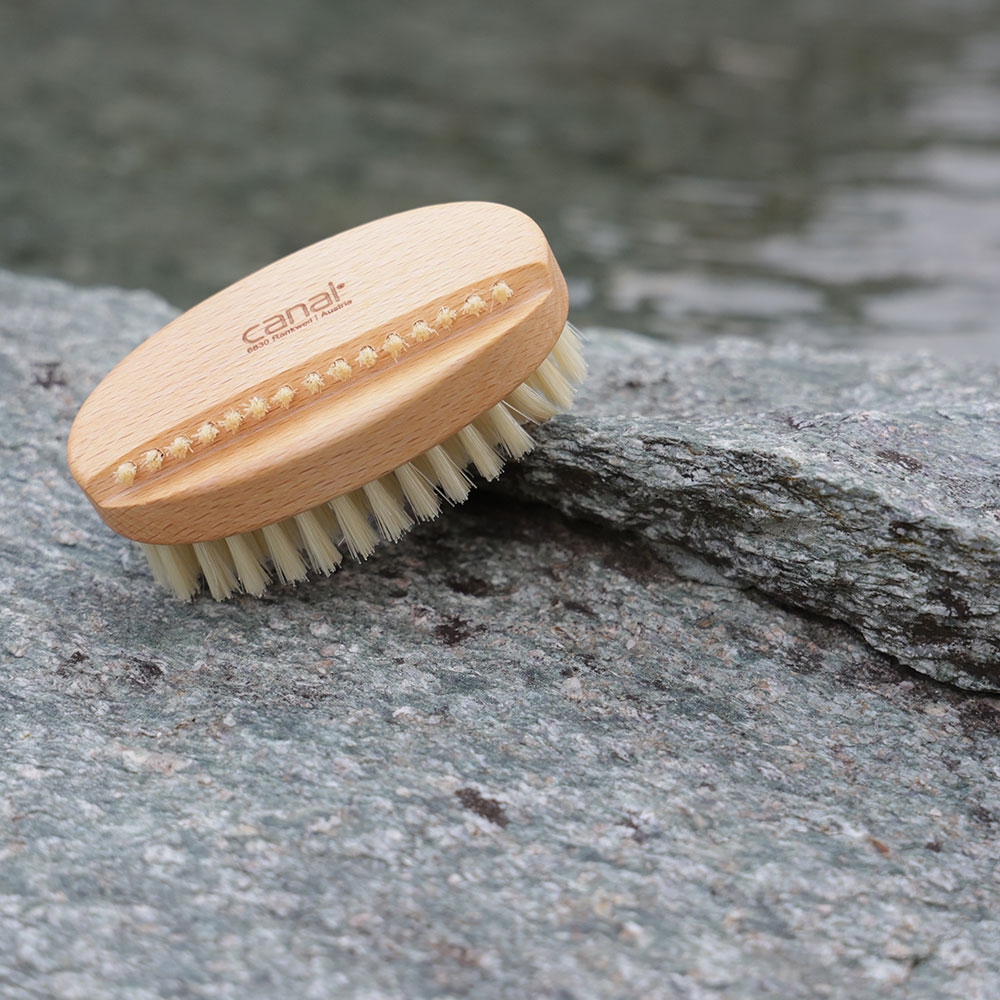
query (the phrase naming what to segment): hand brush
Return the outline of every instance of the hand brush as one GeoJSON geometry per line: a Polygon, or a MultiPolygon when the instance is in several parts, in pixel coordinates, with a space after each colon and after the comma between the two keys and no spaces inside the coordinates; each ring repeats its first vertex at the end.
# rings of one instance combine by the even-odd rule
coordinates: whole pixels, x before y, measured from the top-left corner
{"type": "Polygon", "coordinates": [[[358,559],[369,557],[380,538],[396,540],[416,522],[436,517],[443,503],[462,503],[470,492],[472,470],[489,480],[534,446],[525,427],[568,409],[585,372],[579,341],[567,320],[568,302],[565,280],[539,227],[516,209],[489,203],[463,202],[421,208],[368,223],[298,251],[237,282],[184,313],[135,349],[106,376],[82,406],[69,435],[68,454],[71,471],[106,524],[141,544],[156,580],[185,600],[206,584],[216,600],[240,590],[259,596],[270,581],[299,582],[312,570],[329,575],[342,561],[342,548],[358,559]]]}

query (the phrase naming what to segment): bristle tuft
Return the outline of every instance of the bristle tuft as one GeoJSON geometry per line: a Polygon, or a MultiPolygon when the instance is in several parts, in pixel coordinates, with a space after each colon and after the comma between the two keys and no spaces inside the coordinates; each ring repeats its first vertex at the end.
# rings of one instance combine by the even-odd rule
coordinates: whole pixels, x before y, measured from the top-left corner
{"type": "Polygon", "coordinates": [[[374,551],[378,536],[369,522],[367,513],[354,494],[345,494],[330,501],[330,506],[334,513],[339,524],[345,544],[355,560],[367,559],[374,551]]]}
{"type": "Polygon", "coordinates": [[[488,480],[493,480],[499,476],[504,464],[502,459],[474,425],[469,425],[459,430],[455,436],[471,462],[482,476],[488,480]]]}
{"type": "Polygon", "coordinates": [[[518,459],[533,449],[535,443],[503,401],[492,408],[475,422],[477,427],[491,443],[500,445],[508,456],[514,459],[518,459]]]}
{"type": "Polygon", "coordinates": [[[140,459],[140,464],[143,469],[147,471],[157,471],[162,467],[164,460],[164,453],[158,449],[152,449],[145,452],[140,459]]]}
{"type": "Polygon", "coordinates": [[[214,442],[219,434],[219,429],[213,422],[205,422],[199,428],[196,434],[196,440],[199,445],[205,446],[214,442]]]}
{"type": "Polygon", "coordinates": [[[254,396],[249,400],[246,410],[246,415],[258,421],[263,419],[270,410],[270,406],[267,400],[260,396],[254,396]]]}
{"type": "Polygon", "coordinates": [[[270,401],[273,405],[283,409],[288,409],[293,401],[295,394],[295,390],[290,386],[284,385],[272,396],[270,401]]]}
{"type": "Polygon", "coordinates": [[[399,357],[406,351],[407,346],[404,340],[397,333],[390,333],[385,339],[383,346],[383,350],[398,362],[399,357]]]}
{"type": "Polygon", "coordinates": [[[572,406],[574,391],[568,380],[550,358],[546,358],[531,376],[526,380],[526,384],[543,395],[562,411],[568,410],[572,406]]]}
{"type": "Polygon", "coordinates": [[[138,468],[134,462],[124,462],[119,465],[115,471],[114,477],[117,484],[126,487],[131,486],[135,481],[138,470],[138,468]]]}
{"type": "Polygon", "coordinates": [[[190,453],[192,449],[192,443],[190,439],[184,436],[177,436],[166,449],[167,454],[172,458],[177,459],[181,459],[190,453]]]}
{"type": "Polygon", "coordinates": [[[235,569],[229,549],[224,541],[194,542],[193,549],[212,596],[217,600],[225,600],[239,587],[235,569]]]}
{"type": "Polygon", "coordinates": [[[454,461],[444,447],[439,445],[429,450],[425,455],[436,481],[446,496],[455,503],[460,503],[466,501],[471,489],[471,483],[464,471],[461,463],[454,461]]]}
{"type": "Polygon", "coordinates": [[[450,328],[457,319],[457,312],[452,308],[443,305],[439,310],[436,316],[434,326],[446,329],[450,328]]]}
{"type": "Polygon", "coordinates": [[[352,374],[352,369],[349,363],[343,358],[336,358],[329,368],[327,374],[336,381],[340,382],[348,380],[352,374]]]}
{"type": "Polygon", "coordinates": [[[306,567],[298,551],[297,540],[293,533],[294,525],[286,520],[261,528],[261,534],[280,582],[294,582],[305,579],[308,575],[306,567]]]}
{"type": "Polygon", "coordinates": [[[487,305],[480,295],[476,294],[471,294],[466,299],[460,309],[461,316],[477,316],[486,311],[487,305]]]}
{"type": "Polygon", "coordinates": [[[587,374],[587,366],[582,353],[582,345],[578,332],[571,324],[567,323],[550,355],[551,359],[574,388],[579,387],[585,379],[587,374]]]}
{"type": "Polygon", "coordinates": [[[398,500],[394,498],[384,482],[379,479],[366,484],[362,488],[376,523],[383,537],[396,542],[414,523],[398,500]]]}
{"type": "Polygon", "coordinates": [[[180,599],[188,601],[200,590],[200,576],[201,572],[197,558],[191,545],[160,545],[140,543],[141,548],[146,556],[156,580],[167,589],[172,590],[180,599]]]}
{"type": "Polygon", "coordinates": [[[422,320],[419,320],[412,325],[412,339],[417,343],[421,343],[425,342],[435,335],[436,331],[429,324],[422,320]]]}
{"type": "Polygon", "coordinates": [[[491,288],[491,298],[494,304],[503,305],[514,295],[513,291],[507,283],[503,281],[497,281],[491,288]]]}
{"type": "Polygon", "coordinates": [[[417,519],[422,521],[431,520],[437,517],[440,511],[440,505],[436,494],[424,475],[411,463],[406,463],[395,470],[395,474],[406,500],[417,519]]]}
{"type": "Polygon", "coordinates": [[[303,382],[307,390],[312,394],[316,394],[320,392],[325,388],[325,384],[321,375],[317,372],[310,372],[304,378],[303,382]]]}
{"type": "Polygon", "coordinates": [[[238,577],[244,591],[260,598],[271,578],[262,564],[265,558],[252,534],[241,534],[225,538],[238,577]]]}
{"type": "Polygon", "coordinates": [[[243,415],[237,410],[233,408],[226,411],[222,419],[223,426],[230,432],[235,432],[239,430],[243,423],[243,415]]]}
{"type": "Polygon", "coordinates": [[[342,561],[342,554],[333,543],[329,528],[335,526],[332,517],[328,520],[323,515],[329,513],[326,507],[307,511],[294,517],[306,551],[314,569],[327,575],[333,573],[342,561]]]}
{"type": "Polygon", "coordinates": [[[367,345],[362,348],[357,357],[357,361],[360,367],[364,369],[372,368],[376,364],[378,359],[377,352],[370,346],[367,345]]]}
{"type": "Polygon", "coordinates": [[[555,416],[560,411],[548,399],[527,385],[523,384],[510,393],[504,401],[514,412],[535,423],[541,423],[555,416]]]}

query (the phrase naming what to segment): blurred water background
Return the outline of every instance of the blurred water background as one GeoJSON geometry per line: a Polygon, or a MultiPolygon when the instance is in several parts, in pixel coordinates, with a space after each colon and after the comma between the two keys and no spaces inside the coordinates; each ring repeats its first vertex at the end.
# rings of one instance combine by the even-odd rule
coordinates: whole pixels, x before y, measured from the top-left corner
{"type": "Polygon", "coordinates": [[[981,0],[519,0],[509,3],[282,0],[1,0],[0,5],[0,267],[76,281],[151,288],[182,308],[285,253],[373,217],[423,204],[470,197],[513,203],[544,227],[570,281],[574,318],[581,324],[623,327],[678,341],[734,334],[1000,359],[1000,3],[981,0]]]}

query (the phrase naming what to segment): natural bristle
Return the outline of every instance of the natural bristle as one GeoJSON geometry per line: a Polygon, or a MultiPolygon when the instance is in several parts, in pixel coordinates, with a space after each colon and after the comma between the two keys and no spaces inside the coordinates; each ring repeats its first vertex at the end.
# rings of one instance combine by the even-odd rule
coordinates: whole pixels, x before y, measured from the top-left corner
{"type": "Polygon", "coordinates": [[[413,324],[411,332],[412,339],[417,343],[421,343],[425,342],[435,335],[435,330],[423,320],[418,320],[413,324]]]}
{"type": "Polygon", "coordinates": [[[507,283],[503,281],[498,281],[491,287],[491,298],[494,303],[502,305],[506,303],[513,295],[513,291],[507,283]]]}
{"type": "Polygon", "coordinates": [[[273,405],[282,409],[288,409],[291,405],[295,396],[295,392],[290,386],[286,385],[278,389],[276,393],[270,398],[273,405]]]}
{"type": "Polygon", "coordinates": [[[455,309],[443,305],[437,314],[434,323],[436,327],[447,329],[453,325],[457,318],[457,313],[455,309]]]}
{"type": "Polygon", "coordinates": [[[261,532],[274,569],[281,582],[294,582],[307,578],[307,568],[298,551],[297,531],[293,534],[293,525],[287,520],[261,528],[261,532]]]}
{"type": "Polygon", "coordinates": [[[383,346],[384,351],[396,361],[407,350],[405,341],[397,334],[393,333],[386,336],[383,346]]]}
{"type": "Polygon", "coordinates": [[[243,423],[243,416],[236,409],[230,409],[223,414],[222,422],[227,431],[234,432],[239,430],[243,423]]]}
{"type": "MultiPolygon", "coordinates": [[[[273,577],[284,584],[304,580],[310,570],[329,575],[341,565],[341,545],[358,561],[370,557],[380,539],[397,540],[417,522],[437,517],[442,499],[459,504],[468,497],[472,485],[467,466],[488,480],[498,477],[506,460],[520,458],[535,446],[523,423],[539,423],[568,408],[586,370],[578,337],[568,323],[550,354],[527,380],[473,421],[427,451],[356,490],[255,531],[191,545],[142,545],[156,580],[186,601],[197,593],[202,577],[213,597],[222,600],[239,590],[259,597],[273,577]]],[[[139,458],[143,469],[158,469],[166,458],[179,458],[214,440],[220,430],[214,423],[204,423],[191,440],[178,436],[165,454],[154,448],[139,458]]],[[[291,386],[282,386],[267,400],[259,396],[248,400],[245,416],[260,420],[271,407],[289,408],[296,393],[291,386]]],[[[134,482],[138,469],[132,462],[119,464],[113,476],[122,487],[134,482]]],[[[342,358],[335,360],[326,375],[334,381],[344,381],[353,374],[350,365],[342,358]]],[[[396,360],[406,345],[398,334],[386,336],[382,353],[396,360]]],[[[237,431],[246,417],[232,409],[220,419],[225,430],[237,431]]],[[[312,394],[325,386],[324,376],[312,371],[300,383],[312,394]]],[[[366,345],[356,357],[359,367],[371,367],[378,359],[377,351],[366,345]]],[[[500,281],[489,290],[492,302],[501,304],[513,293],[500,281]]],[[[465,301],[473,315],[486,303],[474,294],[465,301]]],[[[455,318],[439,314],[435,323],[446,329],[455,318]]],[[[417,323],[413,329],[413,342],[421,342],[417,323]]],[[[424,322],[428,340],[436,331],[424,322]]]]}
{"type": "Polygon", "coordinates": [[[119,465],[115,472],[115,480],[118,485],[126,487],[131,486],[135,481],[138,471],[136,464],[132,462],[124,462],[119,465]]]}
{"type": "Polygon", "coordinates": [[[191,440],[183,436],[177,436],[166,449],[168,455],[172,458],[179,459],[184,457],[192,451],[192,444],[191,440]]]}
{"type": "Polygon", "coordinates": [[[330,500],[330,505],[338,521],[344,542],[354,559],[365,559],[374,552],[378,537],[369,521],[367,509],[361,500],[354,494],[347,494],[330,500]]]}
{"type": "Polygon", "coordinates": [[[145,452],[141,457],[140,464],[142,468],[148,471],[157,471],[162,467],[164,460],[164,453],[157,449],[152,449],[145,452]]]}
{"type": "Polygon", "coordinates": [[[196,434],[196,440],[199,445],[206,446],[215,441],[219,434],[218,426],[211,422],[205,422],[199,428],[196,434]]]}
{"type": "Polygon", "coordinates": [[[249,400],[246,410],[246,415],[256,420],[261,420],[266,416],[270,409],[267,400],[259,396],[254,396],[249,400]]]}
{"type": "Polygon", "coordinates": [[[349,363],[343,358],[337,358],[331,365],[327,373],[335,382],[343,382],[350,378],[352,374],[352,369],[349,363]]]}
{"type": "Polygon", "coordinates": [[[480,295],[473,294],[467,297],[460,310],[461,315],[466,316],[477,316],[486,311],[487,305],[480,295]]]}

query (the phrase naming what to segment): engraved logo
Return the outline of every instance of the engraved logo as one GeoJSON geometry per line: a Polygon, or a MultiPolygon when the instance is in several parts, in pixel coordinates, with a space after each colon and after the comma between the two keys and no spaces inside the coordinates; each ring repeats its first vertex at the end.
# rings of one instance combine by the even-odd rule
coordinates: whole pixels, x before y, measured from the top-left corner
{"type": "Polygon", "coordinates": [[[250,353],[279,340],[341,309],[351,305],[353,300],[343,296],[345,282],[335,283],[331,279],[326,288],[316,291],[304,300],[289,305],[247,327],[242,334],[242,341],[247,345],[246,350],[250,353]]]}

